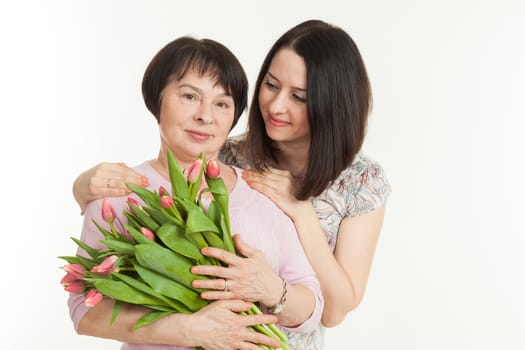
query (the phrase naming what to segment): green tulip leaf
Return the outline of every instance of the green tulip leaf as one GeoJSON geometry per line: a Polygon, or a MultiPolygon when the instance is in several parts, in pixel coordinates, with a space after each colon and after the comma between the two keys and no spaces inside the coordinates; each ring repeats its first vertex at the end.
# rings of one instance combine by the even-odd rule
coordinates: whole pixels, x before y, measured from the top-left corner
{"type": "Polygon", "coordinates": [[[159,238],[167,247],[176,252],[186,257],[191,259],[195,262],[200,261],[203,256],[198,247],[197,247],[185,237],[184,229],[178,226],[169,223],[163,225],[158,229],[156,233],[159,238]]]}
{"type": "Polygon", "coordinates": [[[129,243],[113,239],[107,239],[99,241],[118,254],[121,254],[129,256],[134,256],[134,245],[129,243]]]}
{"type": "Polygon", "coordinates": [[[115,236],[109,231],[104,228],[100,225],[94,220],[92,220],[92,221],[103,235],[104,235],[105,238],[110,238],[115,236]]]}
{"type": "Polygon", "coordinates": [[[148,325],[161,318],[171,314],[175,312],[171,311],[152,311],[148,313],[147,313],[136,322],[132,330],[134,331],[144,326],[148,325]]]}
{"type": "Polygon", "coordinates": [[[136,229],[127,224],[124,224],[124,226],[128,231],[134,240],[140,244],[141,244],[159,245],[156,242],[146,237],[140,232],[136,229]]]}
{"type": "Polygon", "coordinates": [[[166,305],[164,302],[132,287],[124,282],[107,279],[98,279],[95,283],[95,288],[105,296],[114,299],[133,304],[142,305],[166,305]]]}
{"type": "Polygon", "coordinates": [[[196,207],[189,211],[186,221],[185,233],[188,234],[196,232],[209,231],[218,233],[220,231],[217,227],[213,222],[205,213],[201,207],[196,207]]]}
{"type": "Polygon", "coordinates": [[[135,252],[137,261],[143,266],[159,273],[180,283],[189,288],[192,288],[191,283],[196,277],[190,271],[192,264],[190,260],[183,256],[166,248],[164,248],[158,245],[144,244],[135,245],[135,252]]]}
{"type": "MultiPolygon", "coordinates": [[[[153,219],[161,225],[165,224],[165,223],[170,221],[170,219],[166,216],[170,216],[164,208],[160,209],[155,208],[147,206],[143,208],[153,219]]],[[[180,213],[179,216],[180,218],[180,213]]]]}
{"type": "Polygon", "coordinates": [[[128,204],[131,209],[131,210],[134,215],[134,219],[140,223],[142,227],[145,227],[149,229],[154,232],[160,225],[150,216],[144,211],[136,206],[132,204],[128,204]]]}
{"type": "Polygon", "coordinates": [[[197,311],[208,304],[208,302],[201,298],[199,293],[193,289],[188,288],[181,284],[156,272],[146,268],[137,263],[134,263],[135,270],[144,281],[156,291],[161,294],[180,302],[186,308],[187,312],[193,311],[197,311]]]}
{"type": "Polygon", "coordinates": [[[167,153],[169,173],[170,179],[172,186],[172,195],[182,198],[189,199],[189,191],[186,180],[180,168],[171,151],[168,149],[167,153]]]}
{"type": "Polygon", "coordinates": [[[224,244],[222,239],[219,234],[214,232],[209,231],[205,231],[201,233],[203,234],[202,235],[206,241],[208,246],[224,249],[224,244]]]}
{"type": "Polygon", "coordinates": [[[76,238],[72,237],[70,238],[81,248],[92,258],[96,260],[100,254],[99,251],[91,247],[87,244],[76,238]]]}
{"type": "Polygon", "coordinates": [[[148,189],[130,184],[126,184],[127,187],[146,203],[148,203],[148,205],[152,205],[154,203],[160,203],[160,196],[156,193],[148,189]]]}
{"type": "Polygon", "coordinates": [[[116,300],[113,308],[112,315],[110,323],[112,325],[116,319],[116,318],[122,309],[125,304],[124,302],[117,300],[116,300]]]}
{"type": "Polygon", "coordinates": [[[80,264],[84,266],[87,270],[91,270],[94,266],[98,265],[98,263],[90,259],[78,255],[76,256],[59,256],[58,258],[62,259],[66,261],[71,264],[80,264]]]}

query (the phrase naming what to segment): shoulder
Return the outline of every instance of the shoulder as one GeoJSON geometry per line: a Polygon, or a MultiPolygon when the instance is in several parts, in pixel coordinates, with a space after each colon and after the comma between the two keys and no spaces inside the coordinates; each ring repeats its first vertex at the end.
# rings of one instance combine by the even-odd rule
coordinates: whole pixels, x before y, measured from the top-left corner
{"type": "Polygon", "coordinates": [[[149,161],[145,161],[137,165],[130,167],[134,170],[144,175],[144,176],[148,176],[155,173],[155,172],[149,161]]]}
{"type": "Polygon", "coordinates": [[[219,158],[222,162],[242,168],[247,168],[248,163],[244,154],[245,146],[245,140],[246,134],[241,134],[241,135],[230,137],[228,138],[223,146],[220,151],[219,158]]]}
{"type": "Polygon", "coordinates": [[[344,203],[344,216],[353,216],[362,215],[380,206],[385,204],[391,189],[384,170],[380,163],[368,156],[362,153],[358,153],[351,165],[340,174],[330,185],[322,195],[326,196],[339,197],[344,203]]]}
{"type": "Polygon", "coordinates": [[[353,181],[358,181],[361,186],[366,186],[375,181],[381,181],[387,183],[385,172],[383,168],[380,163],[374,160],[368,156],[362,153],[358,153],[355,158],[350,167],[348,167],[345,175],[353,181]]]}
{"type": "Polygon", "coordinates": [[[242,169],[234,166],[237,176],[237,182],[235,188],[230,194],[230,208],[239,210],[239,215],[246,216],[248,212],[252,214],[253,222],[259,221],[263,225],[272,225],[277,224],[278,227],[283,228],[285,225],[288,230],[289,226],[294,227],[290,218],[268,197],[250,187],[241,176],[242,169]]]}

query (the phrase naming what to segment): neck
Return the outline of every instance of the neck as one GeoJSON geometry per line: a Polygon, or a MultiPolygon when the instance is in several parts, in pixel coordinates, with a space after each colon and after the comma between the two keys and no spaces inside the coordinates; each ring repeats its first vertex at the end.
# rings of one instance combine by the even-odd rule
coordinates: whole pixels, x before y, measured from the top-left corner
{"type": "Polygon", "coordinates": [[[280,152],[279,153],[277,158],[278,162],[278,167],[283,170],[288,170],[292,175],[296,177],[300,177],[304,176],[308,162],[308,158],[309,150],[308,146],[295,144],[279,143],[278,146],[280,152]]]}

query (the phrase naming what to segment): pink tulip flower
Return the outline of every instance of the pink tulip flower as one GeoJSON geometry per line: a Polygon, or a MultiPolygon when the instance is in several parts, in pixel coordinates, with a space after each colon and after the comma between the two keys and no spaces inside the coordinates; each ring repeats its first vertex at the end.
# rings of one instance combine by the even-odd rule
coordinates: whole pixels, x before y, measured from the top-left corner
{"type": "Polygon", "coordinates": [[[75,277],[75,279],[83,278],[85,276],[86,268],[82,265],[77,263],[75,264],[68,264],[63,267],[63,270],[75,277]]]}
{"type": "Polygon", "coordinates": [[[74,281],[76,281],[78,280],[78,276],[75,275],[70,273],[68,273],[61,279],[60,283],[63,285],[66,285],[74,281]]]}
{"type": "Polygon", "coordinates": [[[79,294],[83,293],[85,289],[85,284],[83,281],[77,280],[70,283],[64,284],[64,290],[72,293],[79,294]]]}
{"type": "Polygon", "coordinates": [[[117,270],[117,266],[115,264],[119,257],[116,255],[112,255],[107,257],[102,261],[102,263],[92,268],[91,271],[92,272],[103,275],[108,275],[112,272],[117,270]]]}
{"type": "Polygon", "coordinates": [[[139,202],[135,199],[131,197],[128,197],[127,199],[128,203],[133,205],[139,208],[142,208],[139,202]]]}
{"type": "Polygon", "coordinates": [[[141,233],[147,238],[154,241],[155,237],[152,231],[144,227],[143,226],[140,230],[141,233]]]}
{"type": "Polygon", "coordinates": [[[163,208],[169,208],[172,206],[174,202],[172,197],[168,195],[163,195],[161,198],[161,204],[163,208]]]}
{"type": "Polygon", "coordinates": [[[169,195],[169,193],[163,186],[159,186],[159,195],[162,196],[169,195]]]}
{"type": "Polygon", "coordinates": [[[89,307],[93,307],[97,305],[103,299],[103,295],[98,291],[94,289],[89,291],[86,295],[84,299],[84,304],[89,307]]]}
{"type": "Polygon", "coordinates": [[[208,161],[207,166],[206,172],[208,176],[208,177],[213,179],[219,177],[220,175],[220,171],[218,163],[214,160],[212,159],[208,161]]]}
{"type": "Polygon", "coordinates": [[[102,217],[104,221],[111,224],[114,220],[116,216],[116,214],[115,210],[112,205],[107,198],[103,198],[102,208],[102,212],[101,210],[102,217]]]}
{"type": "Polygon", "coordinates": [[[202,161],[201,159],[197,159],[188,169],[187,175],[187,179],[189,183],[193,183],[197,180],[200,173],[202,169],[202,161]]]}

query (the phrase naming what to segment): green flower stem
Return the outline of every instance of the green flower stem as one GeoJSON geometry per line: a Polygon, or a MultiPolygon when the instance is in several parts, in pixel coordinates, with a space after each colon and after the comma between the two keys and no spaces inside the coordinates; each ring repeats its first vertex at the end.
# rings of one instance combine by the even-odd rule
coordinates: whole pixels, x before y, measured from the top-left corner
{"type": "Polygon", "coordinates": [[[118,238],[120,235],[116,230],[113,222],[111,222],[109,223],[110,227],[112,233],[115,238],[118,238]]]}
{"type": "MultiPolygon", "coordinates": [[[[251,327],[258,332],[263,334],[276,340],[280,343],[280,348],[284,350],[291,350],[286,343],[286,335],[273,324],[264,324],[262,325],[255,325],[251,327]]],[[[250,310],[246,312],[242,312],[241,315],[247,315],[262,314],[262,313],[255,304],[254,304],[250,310]]]]}
{"type": "MultiPolygon", "coordinates": [[[[287,338],[285,334],[279,329],[277,327],[275,324],[270,324],[266,325],[281,341],[286,342],[287,340],[287,338]]],[[[250,310],[248,312],[251,314],[258,314],[256,315],[262,314],[262,313],[258,307],[254,304],[250,310]]]]}

